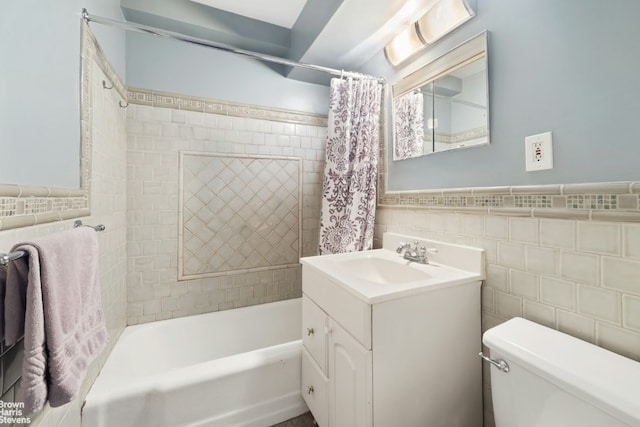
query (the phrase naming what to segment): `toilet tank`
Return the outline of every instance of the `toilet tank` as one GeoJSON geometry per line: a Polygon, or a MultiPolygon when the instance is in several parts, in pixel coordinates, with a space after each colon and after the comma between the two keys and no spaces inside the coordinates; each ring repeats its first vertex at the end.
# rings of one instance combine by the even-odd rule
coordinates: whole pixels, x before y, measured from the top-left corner
{"type": "Polygon", "coordinates": [[[509,366],[509,372],[504,372],[491,365],[491,383],[494,413],[497,427],[622,427],[629,426],[640,427],[640,363],[573,337],[521,318],[514,318],[485,332],[483,342],[490,350],[490,357],[494,360],[503,359],[509,366]]]}

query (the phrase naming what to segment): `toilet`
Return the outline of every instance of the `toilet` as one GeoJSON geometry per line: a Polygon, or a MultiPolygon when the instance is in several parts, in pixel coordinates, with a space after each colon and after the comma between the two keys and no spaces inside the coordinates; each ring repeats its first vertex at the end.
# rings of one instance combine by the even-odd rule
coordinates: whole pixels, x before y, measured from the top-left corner
{"type": "Polygon", "coordinates": [[[521,318],[514,318],[485,332],[483,342],[490,350],[490,356],[480,355],[491,364],[491,386],[496,427],[624,427],[631,426],[640,427],[640,363],[560,332],[521,318]]]}

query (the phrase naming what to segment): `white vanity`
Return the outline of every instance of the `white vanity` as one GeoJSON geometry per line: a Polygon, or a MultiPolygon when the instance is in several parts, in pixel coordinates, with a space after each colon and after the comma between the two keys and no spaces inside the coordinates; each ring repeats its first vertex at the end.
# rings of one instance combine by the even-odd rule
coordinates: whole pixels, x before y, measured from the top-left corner
{"type": "Polygon", "coordinates": [[[477,353],[481,351],[480,284],[484,277],[484,250],[394,234],[386,232],[382,249],[361,252],[303,258],[303,345],[301,393],[320,427],[426,427],[476,427],[482,424],[482,399],[481,362],[477,353]],[[395,251],[404,242],[418,242],[418,247],[428,249],[429,264],[408,261],[395,251]]]}

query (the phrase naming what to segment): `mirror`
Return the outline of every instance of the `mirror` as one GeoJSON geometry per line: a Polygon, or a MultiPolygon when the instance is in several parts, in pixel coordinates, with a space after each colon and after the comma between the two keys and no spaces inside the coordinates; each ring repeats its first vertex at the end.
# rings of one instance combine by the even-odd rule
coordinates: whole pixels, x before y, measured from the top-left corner
{"type": "Polygon", "coordinates": [[[446,53],[393,85],[393,160],[401,160],[444,151],[480,146],[489,143],[489,119],[487,53],[487,39],[485,31],[446,53]]]}

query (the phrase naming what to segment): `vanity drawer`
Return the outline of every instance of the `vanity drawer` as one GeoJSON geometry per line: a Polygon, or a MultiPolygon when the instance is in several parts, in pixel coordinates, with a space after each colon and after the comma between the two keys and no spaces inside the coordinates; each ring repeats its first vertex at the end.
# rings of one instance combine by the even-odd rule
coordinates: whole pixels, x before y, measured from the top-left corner
{"type": "Polygon", "coordinates": [[[304,347],[302,351],[301,376],[301,393],[306,403],[313,415],[319,427],[327,427],[329,415],[328,386],[329,381],[314,361],[308,351],[304,347]]]}
{"type": "Polygon", "coordinates": [[[328,328],[328,318],[326,313],[321,309],[309,298],[303,294],[302,303],[302,336],[303,344],[322,371],[325,375],[327,371],[327,350],[328,328]]]}

